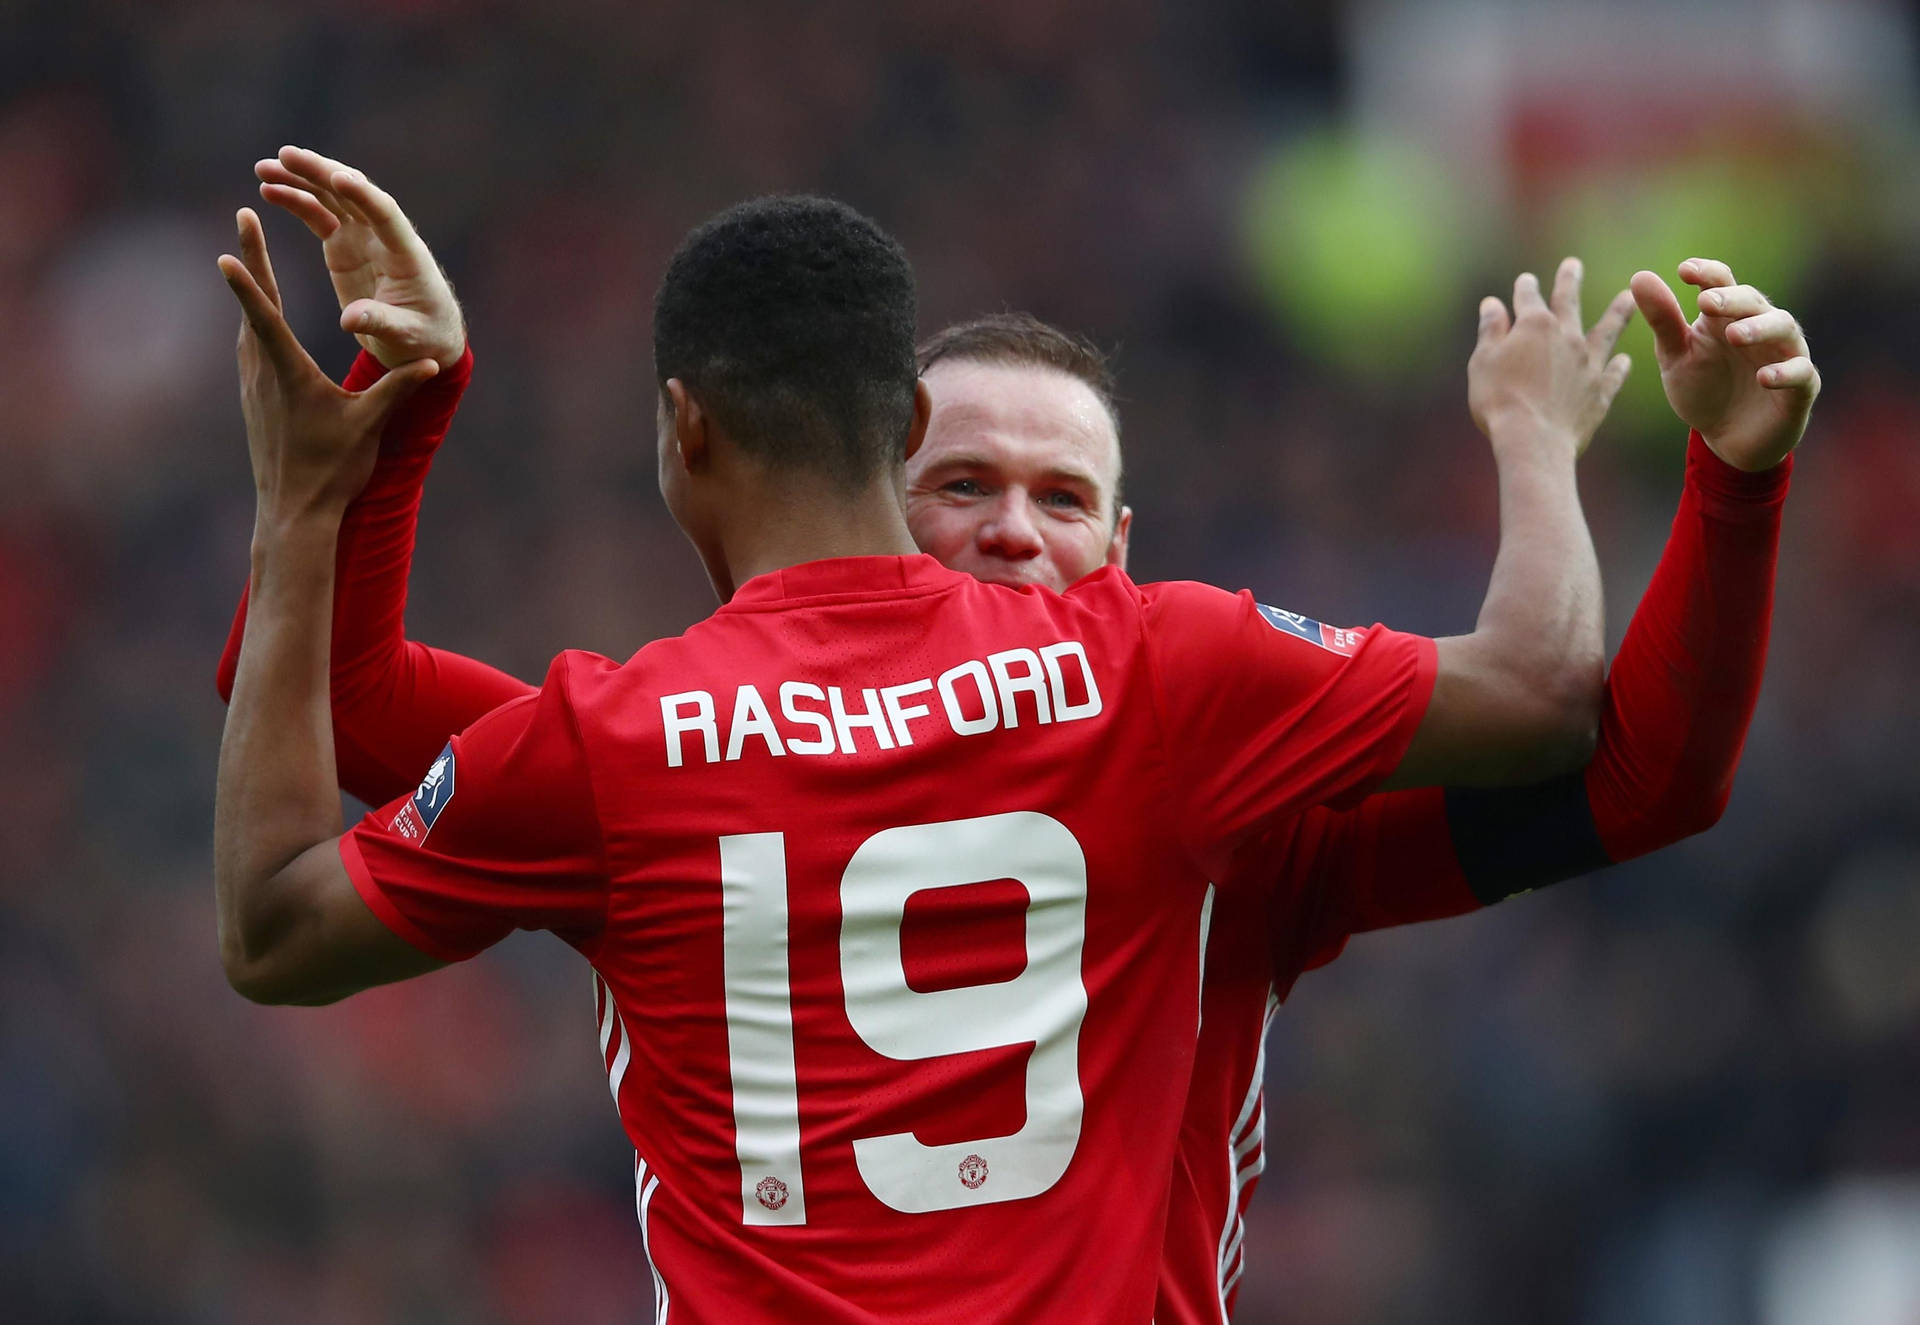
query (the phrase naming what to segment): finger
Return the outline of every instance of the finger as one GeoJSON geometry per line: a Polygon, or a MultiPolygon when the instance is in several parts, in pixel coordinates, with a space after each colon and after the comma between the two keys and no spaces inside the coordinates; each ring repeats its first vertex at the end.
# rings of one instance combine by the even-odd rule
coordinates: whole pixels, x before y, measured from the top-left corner
{"type": "Polygon", "coordinates": [[[417,232],[391,195],[372,183],[363,173],[351,169],[335,172],[332,180],[335,190],[363,214],[382,243],[395,252],[411,251],[422,246],[417,232]]]}
{"type": "Polygon", "coordinates": [[[354,408],[371,430],[379,431],[388,416],[423,384],[439,373],[439,365],[431,358],[417,360],[395,367],[372,386],[355,398],[354,408]]]}
{"type": "Polygon", "coordinates": [[[262,199],[294,215],[318,238],[325,241],[338,231],[342,223],[336,215],[326,207],[311,193],[303,189],[275,183],[263,182],[259,188],[262,199]]]}
{"type": "Polygon", "coordinates": [[[262,182],[279,184],[306,190],[310,190],[315,187],[304,178],[286,167],[276,156],[257,160],[254,168],[256,175],[262,182]]]}
{"type": "Polygon", "coordinates": [[[1613,355],[1602,372],[1601,387],[1602,398],[1609,408],[1630,375],[1632,364],[1630,356],[1624,353],[1613,355]]]}
{"type": "Polygon", "coordinates": [[[264,232],[259,216],[251,208],[241,208],[236,217],[241,259],[260,289],[276,310],[283,308],[281,297],[267,248],[264,232]]]}
{"type": "Polygon", "coordinates": [[[1673,290],[1653,271],[1643,270],[1631,277],[1630,290],[1636,306],[1654,334],[1657,354],[1662,363],[1674,360],[1685,354],[1689,343],[1690,325],[1673,290]]]}
{"type": "Polygon", "coordinates": [[[280,310],[267,297],[245,264],[237,258],[223,254],[216,263],[241,306],[248,327],[252,330],[279,376],[291,380],[308,371],[319,372],[293,334],[280,310]]]}
{"type": "Polygon", "coordinates": [[[1805,355],[1765,366],[1756,372],[1756,380],[1762,387],[1773,390],[1805,393],[1810,397],[1819,393],[1820,376],[1811,359],[1805,355]]]}
{"type": "Polygon", "coordinates": [[[1697,301],[1701,311],[1710,316],[1734,319],[1755,316],[1774,307],[1765,295],[1749,284],[1701,290],[1697,301]]]}
{"type": "Polygon", "coordinates": [[[330,181],[333,171],[340,164],[307,149],[288,144],[280,149],[275,160],[292,179],[276,181],[293,184],[311,192],[343,223],[361,220],[354,209],[333,190],[330,181]]]}
{"type": "Polygon", "coordinates": [[[1583,266],[1578,258],[1570,256],[1562,260],[1556,273],[1551,299],[1551,309],[1564,325],[1577,332],[1581,322],[1580,295],[1583,272],[1583,266]]]}
{"type": "Polygon", "coordinates": [[[1587,337],[1588,345],[1596,360],[1610,354],[1631,317],[1636,305],[1631,290],[1622,290],[1612,300],[1587,337]]]}
{"type": "Polygon", "coordinates": [[[289,145],[281,147],[278,157],[280,164],[294,174],[344,220],[365,221],[365,217],[349,199],[343,198],[333,186],[333,178],[337,173],[350,170],[345,164],[306,148],[289,145]]]}
{"type": "Polygon", "coordinates": [[[1497,297],[1487,296],[1480,301],[1477,343],[1482,344],[1500,340],[1508,333],[1511,323],[1506,307],[1497,297]]]}
{"type": "Polygon", "coordinates": [[[1737,284],[1728,265],[1712,259],[1691,258],[1682,262],[1678,270],[1682,281],[1700,288],[1727,287],[1737,284]]]}
{"type": "Polygon", "coordinates": [[[418,336],[424,329],[427,320],[419,314],[365,297],[349,303],[341,312],[340,327],[348,333],[393,341],[401,341],[418,336]]]}
{"type": "Polygon", "coordinates": [[[1730,344],[1746,347],[1775,348],[1784,351],[1782,358],[1796,357],[1804,352],[1805,346],[1800,326],[1792,314],[1782,309],[1771,309],[1762,314],[1731,323],[1726,329],[1725,338],[1730,344]]]}
{"type": "Polygon", "coordinates": [[[1532,272],[1524,272],[1516,279],[1513,300],[1513,315],[1516,320],[1536,311],[1548,311],[1537,277],[1532,272]]]}

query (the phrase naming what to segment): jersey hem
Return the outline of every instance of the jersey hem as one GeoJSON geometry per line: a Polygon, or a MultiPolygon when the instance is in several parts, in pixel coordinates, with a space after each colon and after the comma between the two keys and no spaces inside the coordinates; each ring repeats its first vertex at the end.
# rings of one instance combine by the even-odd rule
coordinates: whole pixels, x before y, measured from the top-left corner
{"type": "Polygon", "coordinates": [[[558,677],[562,707],[580,750],[580,758],[589,799],[593,807],[597,842],[603,886],[601,890],[602,907],[599,927],[581,942],[574,945],[590,962],[598,954],[611,922],[614,878],[606,837],[605,820],[601,815],[599,793],[594,774],[592,757],[571,693],[570,670],[563,668],[558,677]]]}
{"type": "Polygon", "coordinates": [[[1437,680],[1438,667],[1437,644],[1431,637],[1414,634],[1415,646],[1414,670],[1408,686],[1406,701],[1389,739],[1382,744],[1380,762],[1363,792],[1355,797],[1356,802],[1375,791],[1401,765],[1428,710],[1437,680]]]}
{"type": "Polygon", "coordinates": [[[406,917],[395,905],[375,878],[358,844],[350,831],[339,839],[339,853],[344,867],[360,898],[381,922],[398,937],[435,960],[449,963],[467,960],[475,954],[457,950],[435,940],[406,917]]]}

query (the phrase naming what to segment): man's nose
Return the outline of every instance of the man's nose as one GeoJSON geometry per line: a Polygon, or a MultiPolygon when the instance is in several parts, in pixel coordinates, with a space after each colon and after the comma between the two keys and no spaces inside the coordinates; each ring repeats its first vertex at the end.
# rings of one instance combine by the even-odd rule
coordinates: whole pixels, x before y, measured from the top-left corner
{"type": "Polygon", "coordinates": [[[1002,492],[978,530],[976,541],[980,551],[1014,560],[1025,560],[1039,556],[1044,548],[1028,497],[1023,489],[1010,487],[1002,492]]]}

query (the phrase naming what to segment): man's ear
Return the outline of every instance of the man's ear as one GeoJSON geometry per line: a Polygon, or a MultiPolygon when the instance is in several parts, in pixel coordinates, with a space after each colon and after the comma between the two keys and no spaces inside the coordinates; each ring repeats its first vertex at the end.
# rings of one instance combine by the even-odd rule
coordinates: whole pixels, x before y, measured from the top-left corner
{"type": "Polygon", "coordinates": [[[909,459],[919,450],[926,437],[932,409],[931,394],[923,378],[915,382],[913,418],[906,441],[904,458],[909,459]]]}
{"type": "Polygon", "coordinates": [[[1117,567],[1122,570],[1126,569],[1129,545],[1131,521],[1133,513],[1130,507],[1122,506],[1107,552],[1105,563],[1117,567]]]}
{"type": "Polygon", "coordinates": [[[667,381],[664,388],[669,424],[672,429],[675,452],[682,467],[689,473],[698,473],[706,467],[711,457],[711,431],[709,421],[698,400],[689,393],[681,379],[674,378],[667,381]]]}

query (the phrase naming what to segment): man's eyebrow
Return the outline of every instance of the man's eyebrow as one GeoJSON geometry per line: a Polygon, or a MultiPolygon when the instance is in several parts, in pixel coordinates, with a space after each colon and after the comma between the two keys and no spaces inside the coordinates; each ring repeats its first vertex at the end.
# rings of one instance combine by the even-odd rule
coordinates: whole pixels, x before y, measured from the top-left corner
{"type": "MultiPolygon", "coordinates": [[[[929,461],[916,477],[915,484],[930,484],[950,474],[972,470],[994,470],[1006,466],[1006,461],[971,451],[955,451],[934,461],[929,461]]],[[[1080,469],[1071,465],[1048,465],[1041,473],[1041,481],[1050,484],[1065,484],[1097,497],[1102,493],[1100,482],[1091,469],[1080,469]]]]}
{"type": "MultiPolygon", "coordinates": [[[[950,453],[928,463],[925,467],[926,471],[937,472],[955,469],[991,469],[1005,466],[1005,460],[968,452],[950,453]]],[[[1055,463],[1041,472],[1045,480],[1057,482],[1064,481],[1079,484],[1097,490],[1100,486],[1098,478],[1088,469],[1055,463]]]]}
{"type": "Polygon", "coordinates": [[[949,453],[927,463],[926,469],[967,468],[987,468],[995,466],[1001,462],[976,453],[959,452],[949,453]]]}
{"type": "Polygon", "coordinates": [[[1047,470],[1045,476],[1056,481],[1068,481],[1097,489],[1100,485],[1098,479],[1088,470],[1077,467],[1055,465],[1047,470]]]}

